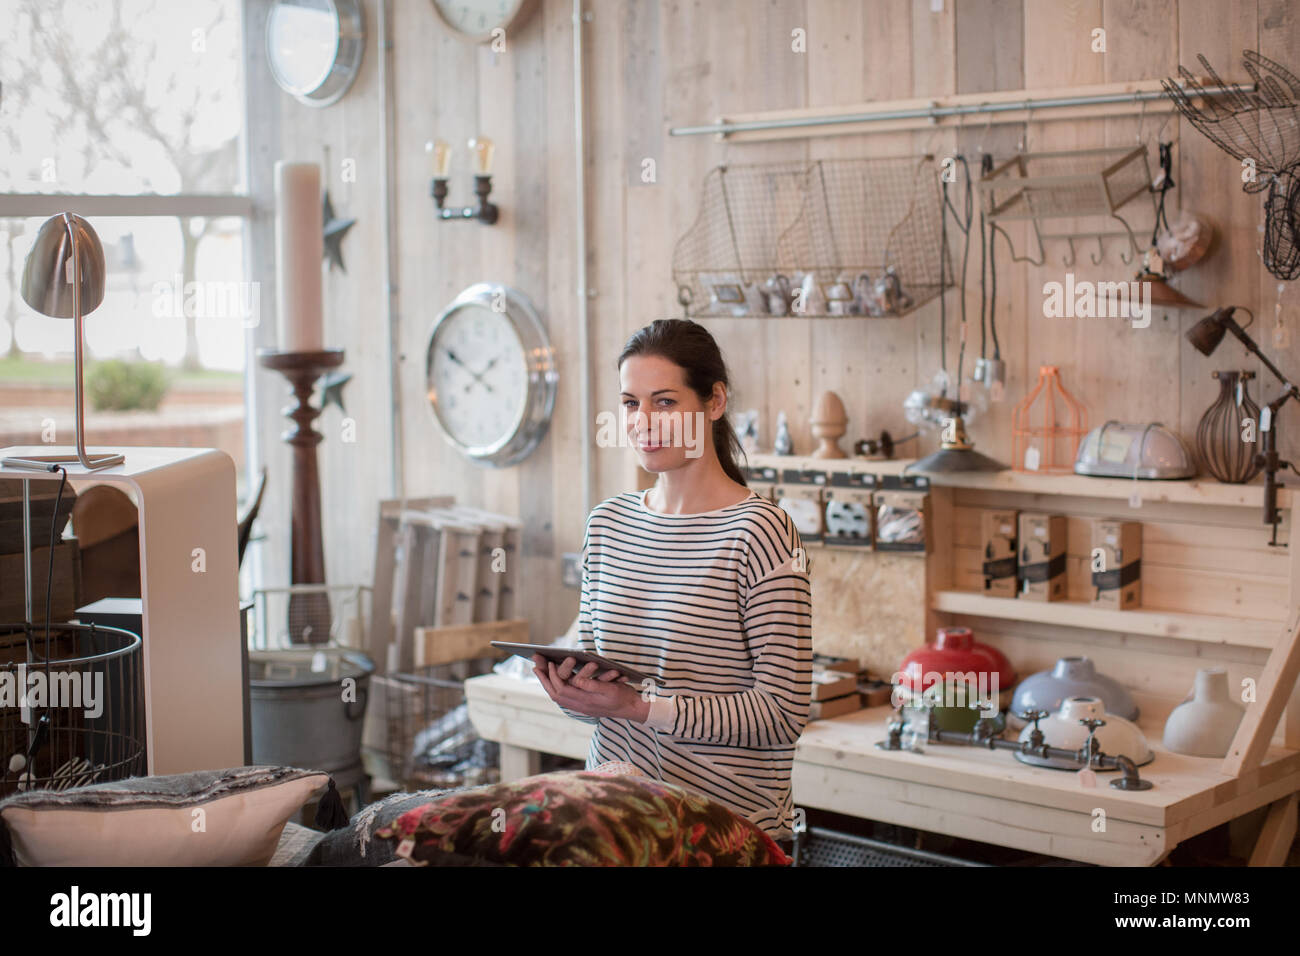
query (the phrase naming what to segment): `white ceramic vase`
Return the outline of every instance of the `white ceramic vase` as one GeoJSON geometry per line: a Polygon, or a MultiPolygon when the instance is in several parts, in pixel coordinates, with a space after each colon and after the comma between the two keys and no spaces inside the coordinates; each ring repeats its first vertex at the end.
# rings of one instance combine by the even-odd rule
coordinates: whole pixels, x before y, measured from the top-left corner
{"type": "Polygon", "coordinates": [[[1167,720],[1164,732],[1164,747],[1170,751],[1190,756],[1221,757],[1226,756],[1244,713],[1244,708],[1230,697],[1226,670],[1215,668],[1204,668],[1197,671],[1192,698],[1175,708],[1167,720]]]}

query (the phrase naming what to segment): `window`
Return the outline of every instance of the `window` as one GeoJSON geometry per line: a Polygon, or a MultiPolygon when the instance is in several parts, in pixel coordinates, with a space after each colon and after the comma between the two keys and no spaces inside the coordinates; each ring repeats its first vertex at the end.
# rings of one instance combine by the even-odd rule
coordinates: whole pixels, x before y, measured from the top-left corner
{"type": "Polygon", "coordinates": [[[89,219],[101,240],[108,270],[106,300],[84,320],[87,372],[87,429],[93,443],[216,445],[241,464],[244,458],[244,375],[247,329],[259,320],[260,298],[245,280],[245,232],[251,205],[245,188],[242,24],[240,0],[2,0],[0,55],[0,387],[0,445],[39,443],[42,413],[71,421],[73,403],[22,395],[23,390],[72,382],[73,323],[48,319],[28,307],[18,292],[25,258],[43,221],[65,209],[89,219]],[[128,428],[121,409],[96,411],[91,400],[113,389],[88,387],[96,365],[107,360],[163,363],[171,383],[161,406],[150,412],[136,411],[128,428]]]}

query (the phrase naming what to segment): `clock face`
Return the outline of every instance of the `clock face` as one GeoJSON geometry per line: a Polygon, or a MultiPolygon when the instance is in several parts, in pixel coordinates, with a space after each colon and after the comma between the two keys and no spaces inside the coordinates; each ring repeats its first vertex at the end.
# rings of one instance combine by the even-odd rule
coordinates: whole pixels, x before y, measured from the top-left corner
{"type": "Polygon", "coordinates": [[[525,4],[526,0],[433,0],[434,7],[445,23],[454,30],[472,39],[479,40],[488,39],[494,29],[509,27],[525,4]]]}
{"type": "Polygon", "coordinates": [[[455,443],[475,449],[504,444],[517,430],[525,413],[527,404],[528,370],[525,351],[511,319],[505,314],[480,305],[469,305],[452,313],[441,323],[431,344],[430,398],[434,403],[441,423],[455,443]]]}
{"type": "Polygon", "coordinates": [[[429,404],[445,439],[476,464],[500,467],[514,464],[529,455],[546,433],[553,410],[558,377],[554,362],[554,353],[542,323],[528,298],[520,291],[497,283],[479,283],[464,290],[435,320],[429,337],[425,369],[429,404]]]}

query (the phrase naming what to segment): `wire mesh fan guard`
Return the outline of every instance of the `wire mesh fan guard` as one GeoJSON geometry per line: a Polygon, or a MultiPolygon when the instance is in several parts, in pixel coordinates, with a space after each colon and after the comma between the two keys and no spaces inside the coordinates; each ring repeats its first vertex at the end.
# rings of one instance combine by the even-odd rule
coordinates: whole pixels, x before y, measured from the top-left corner
{"type": "Polygon", "coordinates": [[[747,316],[906,315],[940,293],[940,198],[937,167],[931,157],[873,158],[717,166],[705,176],[699,215],[674,248],[673,273],[680,303],[694,316],[747,316]]]}
{"type": "Polygon", "coordinates": [[[1163,79],[1162,86],[1187,120],[1221,149],[1243,163],[1244,190],[1252,194],[1267,189],[1262,257],[1267,270],[1279,279],[1290,280],[1300,275],[1300,80],[1283,66],[1253,51],[1243,51],[1242,66],[1255,82],[1255,91],[1224,82],[1201,53],[1197,58],[1211,84],[1232,91],[1223,97],[1203,96],[1204,87],[1190,71],[1180,65],[1178,78],[1163,79]]]}
{"type": "MultiPolygon", "coordinates": [[[[145,773],[145,745],[142,643],[139,636],[117,627],[63,623],[50,625],[49,684],[58,684],[60,701],[54,700],[47,684],[44,699],[32,700],[33,704],[66,704],[49,707],[50,723],[47,734],[26,769],[18,773],[8,770],[14,754],[27,754],[43,707],[0,706],[0,798],[22,789],[64,790],[71,787],[123,779],[145,773]],[[74,682],[95,697],[73,697],[73,706],[66,706],[74,682]],[[86,710],[100,711],[88,717],[86,710]]],[[[0,625],[0,679],[20,693],[25,687],[35,692],[32,675],[46,672],[44,625],[12,623],[0,625]]]]}
{"type": "Polygon", "coordinates": [[[1054,474],[1072,473],[1080,442],[1087,432],[1087,412],[1083,405],[1064,388],[1059,375],[1059,366],[1040,366],[1037,384],[1014,410],[1012,464],[1015,471],[1054,474]],[[1058,398],[1062,411],[1058,415],[1058,398]]]}
{"type": "Polygon", "coordinates": [[[1214,371],[1213,376],[1220,384],[1220,395],[1199,420],[1196,436],[1196,449],[1202,465],[1214,478],[1225,483],[1241,484],[1251,481],[1261,470],[1255,459],[1255,445],[1243,438],[1243,430],[1248,427],[1245,420],[1258,424],[1260,410],[1248,394],[1246,383],[1255,376],[1252,371],[1214,371]]]}

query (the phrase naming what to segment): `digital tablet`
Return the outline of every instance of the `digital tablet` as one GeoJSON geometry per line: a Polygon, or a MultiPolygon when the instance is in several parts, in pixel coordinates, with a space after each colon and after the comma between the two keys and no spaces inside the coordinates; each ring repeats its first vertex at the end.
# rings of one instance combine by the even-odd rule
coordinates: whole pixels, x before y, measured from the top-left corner
{"type": "Polygon", "coordinates": [[[599,669],[595,674],[600,674],[607,670],[614,670],[638,685],[648,680],[661,685],[665,683],[662,679],[645,674],[630,667],[589,652],[572,647],[560,647],[500,641],[490,641],[492,646],[506,650],[530,660],[535,653],[559,665],[568,657],[574,658],[577,663],[574,673],[587,663],[596,663],[599,669]]]}

